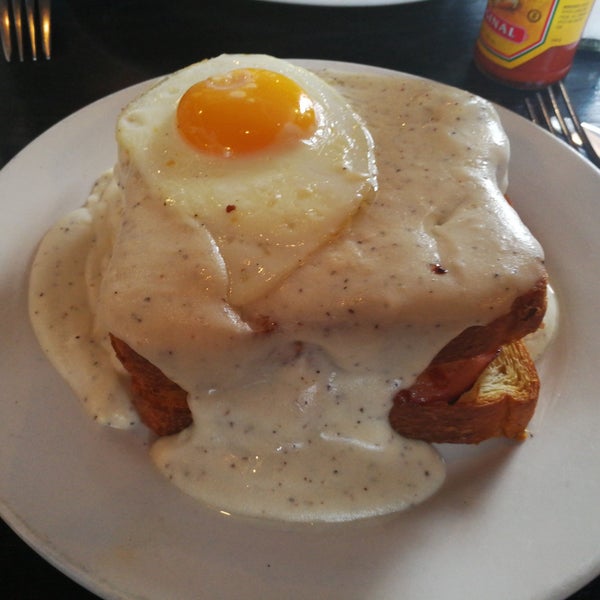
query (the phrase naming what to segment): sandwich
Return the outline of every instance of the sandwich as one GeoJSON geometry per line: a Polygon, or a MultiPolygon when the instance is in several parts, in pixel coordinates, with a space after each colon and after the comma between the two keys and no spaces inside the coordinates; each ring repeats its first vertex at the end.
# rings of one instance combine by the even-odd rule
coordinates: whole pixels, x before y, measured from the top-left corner
{"type": "Polygon", "coordinates": [[[525,340],[541,327],[548,299],[543,250],[506,199],[509,144],[493,105],[471,94],[417,78],[327,70],[312,71],[265,55],[225,55],[190,66],[162,80],[125,107],[117,122],[118,163],[97,184],[84,209],[68,217],[69,231],[78,231],[78,242],[64,242],[64,220],[43,241],[33,269],[30,295],[32,321],[46,352],[100,421],[123,427],[140,420],[156,437],[150,453],[155,464],[176,486],[211,505],[247,514],[297,520],[345,520],[402,509],[424,500],[441,487],[444,477],[443,460],[431,443],[479,443],[494,436],[523,440],[538,397],[539,379],[525,340]],[[49,264],[77,264],[85,325],[55,324],[66,300],[47,293],[49,264]],[[85,338],[89,364],[104,364],[116,383],[109,391],[81,382],[63,365],[85,338]],[[87,329],[73,345],[72,334],[84,325],[87,329]]]}

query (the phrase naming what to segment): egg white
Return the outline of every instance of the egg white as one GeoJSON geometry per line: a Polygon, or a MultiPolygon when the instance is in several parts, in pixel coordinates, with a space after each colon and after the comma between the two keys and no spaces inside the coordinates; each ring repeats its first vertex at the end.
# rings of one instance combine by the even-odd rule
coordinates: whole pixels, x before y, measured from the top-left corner
{"type": "Polygon", "coordinates": [[[377,187],[374,153],[372,138],[362,120],[339,93],[312,72],[267,55],[223,55],[187,67],[166,78],[126,107],[118,121],[117,135],[120,151],[119,181],[123,187],[144,185],[147,200],[161,204],[169,211],[176,211],[194,219],[210,233],[225,263],[229,280],[229,303],[239,307],[264,295],[278,282],[304,261],[306,257],[337,233],[377,187]],[[272,147],[245,157],[225,158],[205,154],[188,143],[177,129],[176,108],[181,97],[194,83],[235,69],[251,67],[279,72],[298,83],[315,105],[318,123],[314,134],[290,148],[272,147]]]}

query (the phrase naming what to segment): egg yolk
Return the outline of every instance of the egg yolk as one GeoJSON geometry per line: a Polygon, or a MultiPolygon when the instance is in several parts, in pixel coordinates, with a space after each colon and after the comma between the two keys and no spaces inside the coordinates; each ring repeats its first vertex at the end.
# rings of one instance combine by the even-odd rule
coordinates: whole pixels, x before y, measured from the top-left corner
{"type": "Polygon", "coordinates": [[[245,68],[231,71],[199,82],[190,87],[180,99],[177,110],[177,126],[184,138],[199,150],[205,153],[227,157],[249,154],[277,144],[283,144],[311,137],[316,127],[316,117],[314,104],[299,85],[284,75],[268,70],[253,68],[245,68]]]}

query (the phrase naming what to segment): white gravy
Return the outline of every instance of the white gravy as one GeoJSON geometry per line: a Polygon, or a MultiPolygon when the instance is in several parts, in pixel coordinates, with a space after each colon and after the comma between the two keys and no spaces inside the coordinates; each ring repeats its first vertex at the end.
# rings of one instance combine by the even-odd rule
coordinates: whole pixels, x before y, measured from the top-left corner
{"type": "Polygon", "coordinates": [[[178,487],[209,505],[226,512],[291,520],[347,520],[404,509],[428,498],[444,482],[444,463],[435,449],[425,443],[403,439],[391,430],[387,419],[395,389],[408,386],[442,346],[469,325],[486,323],[507,312],[513,299],[530,288],[542,273],[543,251],[503,198],[509,146],[492,106],[468,94],[419,80],[324,73],[364,118],[375,140],[380,186],[376,199],[357,214],[344,233],[313,255],[268,296],[242,308],[228,306],[219,292],[223,270],[217,252],[196,222],[173,218],[130,163],[115,170],[121,189],[110,172],[99,180],[85,207],[65,217],[43,240],[31,272],[30,317],[45,352],[98,421],[117,427],[133,426],[137,420],[125,393],[126,381],[106,342],[110,330],[187,390],[195,423],[180,434],[156,440],[150,452],[157,467],[178,487]],[[254,334],[250,325],[267,317],[278,326],[271,334],[254,334]]]}

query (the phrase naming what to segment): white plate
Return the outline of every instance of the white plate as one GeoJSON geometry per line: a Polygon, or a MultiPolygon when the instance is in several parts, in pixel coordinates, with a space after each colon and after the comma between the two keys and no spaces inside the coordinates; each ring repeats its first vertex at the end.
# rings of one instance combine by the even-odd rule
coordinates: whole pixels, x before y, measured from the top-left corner
{"type": "Polygon", "coordinates": [[[278,3],[325,6],[337,7],[378,6],[398,4],[406,4],[427,1],[425,0],[258,0],[260,1],[278,3]]]}
{"type": "Polygon", "coordinates": [[[118,110],[144,86],[140,84],[96,102],[53,127],[12,160],[0,174],[2,208],[0,244],[0,382],[0,514],[32,546],[57,567],[102,597],[128,599],[200,598],[293,599],[298,598],[359,599],[411,598],[555,599],[567,596],[600,572],[600,405],[598,401],[600,336],[596,310],[600,291],[595,262],[600,254],[600,172],[556,140],[514,114],[500,110],[513,147],[510,196],[523,217],[546,247],[548,265],[562,304],[563,317],[558,338],[542,364],[543,392],[531,428],[534,436],[521,446],[497,440],[475,447],[442,448],[450,464],[447,484],[435,498],[414,510],[382,519],[333,526],[287,526],[229,518],[205,509],[162,480],[146,456],[145,434],[117,431],[95,425],[45,359],[29,327],[26,306],[27,275],[36,244],[49,225],[67,211],[82,204],[95,177],[116,160],[113,128],[118,110]]]}

